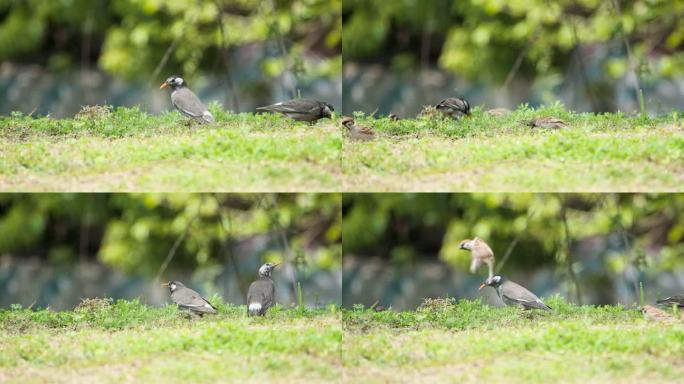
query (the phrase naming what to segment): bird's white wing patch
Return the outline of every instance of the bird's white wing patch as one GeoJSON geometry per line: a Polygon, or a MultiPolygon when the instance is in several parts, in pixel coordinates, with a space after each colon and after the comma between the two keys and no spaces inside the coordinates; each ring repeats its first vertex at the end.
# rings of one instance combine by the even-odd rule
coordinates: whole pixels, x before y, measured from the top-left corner
{"type": "Polygon", "coordinates": [[[248,310],[251,312],[257,312],[261,310],[262,306],[260,303],[250,303],[248,307],[248,310]]]}

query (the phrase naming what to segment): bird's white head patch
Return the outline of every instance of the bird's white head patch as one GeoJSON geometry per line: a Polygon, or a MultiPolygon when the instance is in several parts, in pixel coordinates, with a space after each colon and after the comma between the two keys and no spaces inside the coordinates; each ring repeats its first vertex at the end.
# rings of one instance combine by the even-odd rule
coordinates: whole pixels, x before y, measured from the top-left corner
{"type": "Polygon", "coordinates": [[[178,87],[184,84],[184,80],[182,77],[178,76],[170,76],[166,81],[166,83],[170,86],[178,87]]]}
{"type": "Polygon", "coordinates": [[[261,266],[258,271],[258,275],[261,277],[270,277],[273,269],[281,263],[266,263],[261,266]]]}

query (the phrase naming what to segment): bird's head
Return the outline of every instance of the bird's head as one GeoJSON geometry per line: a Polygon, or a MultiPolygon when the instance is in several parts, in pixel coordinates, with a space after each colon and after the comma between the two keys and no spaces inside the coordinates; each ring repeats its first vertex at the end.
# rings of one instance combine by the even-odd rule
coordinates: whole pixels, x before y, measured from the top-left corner
{"type": "Polygon", "coordinates": [[[495,288],[502,284],[503,279],[500,275],[496,275],[492,277],[487,279],[484,283],[480,285],[479,290],[480,290],[486,286],[490,286],[495,288]]]}
{"type": "Polygon", "coordinates": [[[264,264],[259,268],[258,273],[259,277],[270,277],[272,272],[274,268],[281,264],[279,263],[268,263],[264,264]]]}
{"type": "Polygon", "coordinates": [[[352,128],[354,125],[354,120],[352,117],[346,116],[342,118],[340,122],[341,124],[342,125],[348,129],[352,129],[352,128]]]}
{"type": "Polygon", "coordinates": [[[168,287],[171,292],[173,292],[177,289],[184,286],[181,282],[177,281],[170,281],[166,283],[161,284],[163,285],[162,286],[168,287]]]}
{"type": "Polygon", "coordinates": [[[172,89],[176,89],[181,87],[185,85],[185,82],[183,78],[174,75],[166,79],[166,81],[160,85],[160,89],[162,89],[168,86],[172,88],[172,89]]]}
{"type": "Polygon", "coordinates": [[[331,104],[327,103],[323,103],[322,114],[326,117],[328,118],[332,118],[332,113],[334,112],[334,108],[331,104]]]}
{"type": "Polygon", "coordinates": [[[473,239],[466,239],[461,241],[459,245],[459,249],[466,250],[472,250],[474,244],[477,239],[477,238],[473,239]]]}

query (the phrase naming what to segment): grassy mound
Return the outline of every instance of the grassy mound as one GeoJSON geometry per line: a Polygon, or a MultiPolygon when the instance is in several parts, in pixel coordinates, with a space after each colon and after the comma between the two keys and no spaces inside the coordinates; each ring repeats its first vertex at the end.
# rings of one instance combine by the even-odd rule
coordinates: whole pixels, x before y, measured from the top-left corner
{"type": "MultiPolygon", "coordinates": [[[[136,301],[119,301],[111,303],[89,303],[72,311],[57,312],[46,310],[35,311],[18,308],[0,311],[0,382],[30,383],[35,382],[170,382],[263,381],[274,380],[289,382],[305,379],[314,382],[326,382],[341,377],[340,347],[342,336],[339,310],[333,306],[326,309],[285,309],[276,306],[265,318],[248,318],[245,307],[226,304],[215,304],[220,314],[199,319],[187,319],[172,305],[156,308],[145,306],[136,301]]],[[[211,303],[221,303],[215,297],[211,303]]]]}
{"type": "Polygon", "coordinates": [[[618,306],[576,306],[565,302],[557,296],[546,300],[554,312],[522,311],[517,308],[493,308],[474,301],[435,303],[416,311],[398,312],[389,311],[377,312],[358,307],[343,314],[344,335],[342,353],[346,374],[360,381],[391,382],[439,382],[480,383],[484,382],[535,383],[561,382],[594,383],[612,382],[631,383],[649,382],[656,383],[677,382],[684,374],[684,323],[656,323],[645,320],[639,311],[618,306]]]}
{"type": "Polygon", "coordinates": [[[349,190],[378,191],[664,191],[682,190],[684,183],[684,123],[678,113],[655,117],[630,117],[620,113],[608,114],[577,113],[566,111],[561,105],[532,109],[524,105],[504,116],[492,116],[476,107],[471,118],[457,121],[435,117],[395,121],[357,116],[357,122],[373,127],[378,133],[379,139],[366,143],[345,142],[343,154],[344,189],[349,190]],[[529,120],[544,117],[556,117],[566,122],[569,128],[554,130],[528,127],[529,120]]]}

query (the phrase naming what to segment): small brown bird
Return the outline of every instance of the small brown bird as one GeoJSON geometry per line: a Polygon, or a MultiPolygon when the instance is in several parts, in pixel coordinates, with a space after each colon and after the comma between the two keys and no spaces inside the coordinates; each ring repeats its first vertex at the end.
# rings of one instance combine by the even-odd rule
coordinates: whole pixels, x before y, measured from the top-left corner
{"type": "Polygon", "coordinates": [[[419,119],[431,119],[442,116],[442,114],[435,108],[437,107],[430,105],[428,105],[423,107],[421,111],[417,114],[416,118],[419,119]]]}
{"type": "Polygon", "coordinates": [[[353,118],[346,116],[341,119],[341,124],[347,129],[350,136],[353,140],[369,141],[375,139],[375,133],[368,127],[356,124],[353,118]]]}
{"type": "Polygon", "coordinates": [[[454,119],[459,119],[464,116],[470,116],[471,112],[471,108],[469,103],[466,99],[458,97],[451,97],[441,100],[435,107],[438,111],[445,115],[454,119]]]}
{"type": "Polygon", "coordinates": [[[511,110],[504,108],[493,108],[495,109],[490,109],[485,112],[490,115],[495,117],[499,117],[507,115],[512,112],[511,111],[511,110]]]}
{"type": "Polygon", "coordinates": [[[677,320],[673,315],[659,309],[651,305],[646,305],[641,308],[642,315],[643,314],[645,319],[653,321],[657,321],[672,322],[677,320]]]}
{"type": "Polygon", "coordinates": [[[676,295],[664,299],[658,300],[656,302],[657,304],[666,306],[671,307],[675,305],[680,308],[684,308],[684,295],[676,295]]]}
{"type": "Polygon", "coordinates": [[[567,124],[560,119],[553,117],[546,117],[542,118],[537,118],[529,121],[527,125],[532,128],[560,129],[567,128],[567,124]]]}
{"type": "Polygon", "coordinates": [[[470,272],[475,273],[478,268],[485,264],[488,266],[488,277],[490,280],[493,276],[493,269],[495,261],[494,253],[486,243],[477,237],[473,239],[468,239],[461,241],[459,248],[465,250],[470,250],[472,259],[470,267],[470,272]]]}

